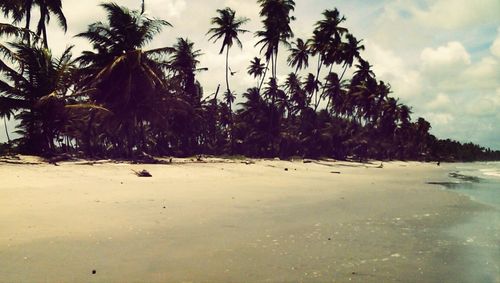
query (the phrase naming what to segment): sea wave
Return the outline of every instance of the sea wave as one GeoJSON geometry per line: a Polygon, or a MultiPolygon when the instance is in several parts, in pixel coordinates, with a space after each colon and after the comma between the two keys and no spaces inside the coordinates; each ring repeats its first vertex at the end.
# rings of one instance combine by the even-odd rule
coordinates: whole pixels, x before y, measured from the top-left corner
{"type": "Polygon", "coordinates": [[[487,168],[483,169],[480,169],[480,171],[483,175],[488,176],[500,178],[500,169],[496,168],[487,168]]]}

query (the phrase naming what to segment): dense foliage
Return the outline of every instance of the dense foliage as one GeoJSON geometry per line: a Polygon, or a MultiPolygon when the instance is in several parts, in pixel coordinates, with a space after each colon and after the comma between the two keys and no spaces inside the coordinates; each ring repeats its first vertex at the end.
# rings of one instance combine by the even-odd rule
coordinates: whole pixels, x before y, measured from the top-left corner
{"type": "Polygon", "coordinates": [[[32,1],[8,0],[0,2],[0,8],[5,16],[12,19],[12,24],[0,23],[0,37],[13,39],[11,43],[0,43],[0,118],[15,117],[20,123],[17,131],[21,137],[0,147],[0,151],[14,150],[23,153],[50,155],[65,152],[91,157],[115,157],[138,158],[145,155],[164,156],[185,156],[201,154],[288,158],[292,156],[369,159],[456,160],[500,160],[500,153],[472,144],[438,139],[429,133],[431,126],[424,118],[411,119],[411,108],[393,98],[389,83],[377,80],[371,65],[359,55],[365,46],[343,26],[345,19],[337,9],[326,10],[314,27],[310,39],[295,38],[290,23],[296,19],[292,14],[295,8],[294,0],[258,0],[261,9],[262,29],[255,32],[262,57],[252,58],[247,73],[259,81],[235,101],[243,101],[234,106],[236,95],[230,88],[229,50],[235,42],[241,48],[240,34],[249,32],[242,28],[249,19],[238,17],[232,8],[218,9],[211,21],[213,27],[208,30],[211,40],[222,42],[220,53],[225,55],[226,72],[225,79],[226,90],[222,97],[215,93],[206,97],[196,75],[206,69],[199,67],[200,52],[188,38],[179,38],[173,46],[149,50],[146,45],[164,29],[172,25],[167,21],[151,18],[144,14],[144,0],[140,10],[131,10],[113,3],[100,4],[107,14],[106,22],[95,22],[77,36],[88,40],[94,48],[74,59],[70,48],[59,57],[51,55],[45,26],[51,13],[56,16],[61,27],[67,28],[60,0],[32,1]],[[287,57],[291,72],[284,81],[278,81],[278,56],[288,51],[287,57]],[[35,30],[30,32],[31,11],[39,9],[40,20],[35,30]]]}

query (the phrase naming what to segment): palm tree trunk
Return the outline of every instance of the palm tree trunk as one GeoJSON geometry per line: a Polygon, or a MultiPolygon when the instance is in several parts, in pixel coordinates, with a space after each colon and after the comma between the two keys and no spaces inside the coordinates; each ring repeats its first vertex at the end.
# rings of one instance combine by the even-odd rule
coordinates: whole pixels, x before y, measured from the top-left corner
{"type": "Polygon", "coordinates": [[[230,121],[230,141],[231,145],[230,152],[232,155],[234,151],[234,147],[233,128],[233,118],[231,98],[231,93],[229,85],[229,67],[228,63],[229,53],[229,47],[227,47],[226,54],[226,75],[227,97],[227,101],[229,109],[230,121]]]}
{"type": "MultiPolygon", "coordinates": [[[[316,78],[316,83],[320,82],[319,81],[319,77],[322,66],[322,58],[321,54],[318,54],[318,64],[316,78]]],[[[315,102],[314,104],[316,109],[317,101],[317,92],[318,92],[316,89],[315,94],[315,102]]]]}
{"type": "Polygon", "coordinates": [[[28,45],[32,44],[31,43],[29,31],[30,27],[31,16],[31,12],[32,0],[26,0],[25,3],[26,15],[26,19],[25,30],[26,28],[25,35],[25,40],[26,40],[28,45]]]}
{"type": "Polygon", "coordinates": [[[277,63],[278,59],[278,49],[276,49],[275,57],[274,68],[274,77],[276,81],[277,79],[277,67],[278,61],[277,63]]]}
{"type": "Polygon", "coordinates": [[[259,91],[259,93],[261,89],[267,74],[267,71],[269,66],[270,60],[267,60],[266,69],[265,67],[264,73],[262,77],[262,79],[258,89],[259,91]]]}
{"type": "Polygon", "coordinates": [[[344,69],[342,74],[340,78],[339,79],[340,83],[342,80],[343,76],[344,76],[346,71],[348,67],[348,65],[346,64],[344,64],[344,69]]]}
{"type": "Polygon", "coordinates": [[[226,84],[228,96],[228,101],[227,101],[230,111],[231,109],[231,102],[230,98],[231,94],[229,83],[229,78],[228,74],[229,70],[228,62],[229,54],[229,48],[227,48],[226,51],[226,84]]]}
{"type": "Polygon", "coordinates": [[[5,131],[8,142],[9,143],[11,142],[10,137],[8,131],[8,129],[6,121],[6,116],[3,117],[4,123],[5,131]]]}
{"type": "MultiPolygon", "coordinates": [[[[325,82],[323,85],[319,99],[316,103],[315,106],[315,112],[319,106],[320,101],[323,99],[326,89],[326,79],[325,82]]],[[[333,69],[333,64],[331,64],[330,66],[329,73],[327,74],[331,74],[333,69]]]]}
{"type": "Polygon", "coordinates": [[[42,29],[44,42],[44,46],[47,50],[49,48],[48,44],[48,40],[47,35],[46,26],[44,25],[42,29]]]}
{"type": "Polygon", "coordinates": [[[142,0],[141,9],[141,15],[144,14],[145,10],[145,0],[142,0]]]}

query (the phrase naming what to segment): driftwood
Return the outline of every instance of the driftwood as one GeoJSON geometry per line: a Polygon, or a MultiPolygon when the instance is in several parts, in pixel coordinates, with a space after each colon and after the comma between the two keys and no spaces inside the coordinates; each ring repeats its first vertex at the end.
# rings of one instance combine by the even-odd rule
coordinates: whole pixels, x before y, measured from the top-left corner
{"type": "Polygon", "coordinates": [[[142,171],[138,171],[132,170],[138,177],[152,177],[151,173],[144,169],[142,171]]]}

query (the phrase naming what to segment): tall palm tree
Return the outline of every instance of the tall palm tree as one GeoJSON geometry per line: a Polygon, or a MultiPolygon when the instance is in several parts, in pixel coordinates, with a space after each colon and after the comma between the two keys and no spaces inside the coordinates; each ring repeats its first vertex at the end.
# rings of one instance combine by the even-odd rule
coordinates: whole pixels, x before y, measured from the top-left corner
{"type": "MultiPolygon", "coordinates": [[[[347,33],[347,29],[340,26],[346,19],[343,15],[342,17],[336,8],[332,10],[326,10],[322,13],[324,18],[316,23],[312,38],[310,40],[311,56],[317,56],[318,59],[316,75],[316,79],[319,80],[322,67],[324,65],[332,67],[334,63],[341,61],[341,51],[342,37],[344,33],[347,33]]],[[[319,103],[316,91],[315,96],[315,104],[319,103]]]]}
{"type": "Polygon", "coordinates": [[[217,10],[219,16],[211,18],[211,24],[216,26],[210,29],[207,34],[213,34],[209,39],[215,42],[222,38],[223,38],[222,45],[219,54],[222,54],[226,48],[226,68],[225,72],[226,78],[227,95],[229,99],[227,101],[230,111],[232,111],[231,102],[231,92],[229,84],[229,51],[235,41],[239,47],[242,48],[242,44],[238,36],[240,34],[246,33],[250,31],[240,28],[250,20],[244,17],[236,18],[236,12],[227,6],[226,8],[217,10]]]}
{"type": "Polygon", "coordinates": [[[287,61],[288,61],[289,66],[294,67],[295,67],[295,74],[300,70],[309,66],[309,48],[308,43],[303,40],[299,38],[295,41],[297,42],[292,43],[292,47],[290,49],[290,54],[287,61]]]}
{"type": "Polygon", "coordinates": [[[271,62],[272,77],[276,80],[277,74],[277,61],[280,42],[286,46],[289,46],[288,40],[294,36],[293,32],[290,26],[291,21],[295,18],[289,14],[295,9],[295,0],[257,0],[261,8],[260,15],[263,19],[262,22],[264,26],[264,29],[255,33],[260,39],[255,46],[262,45],[260,52],[265,50],[264,54],[267,62],[271,62]]]}

